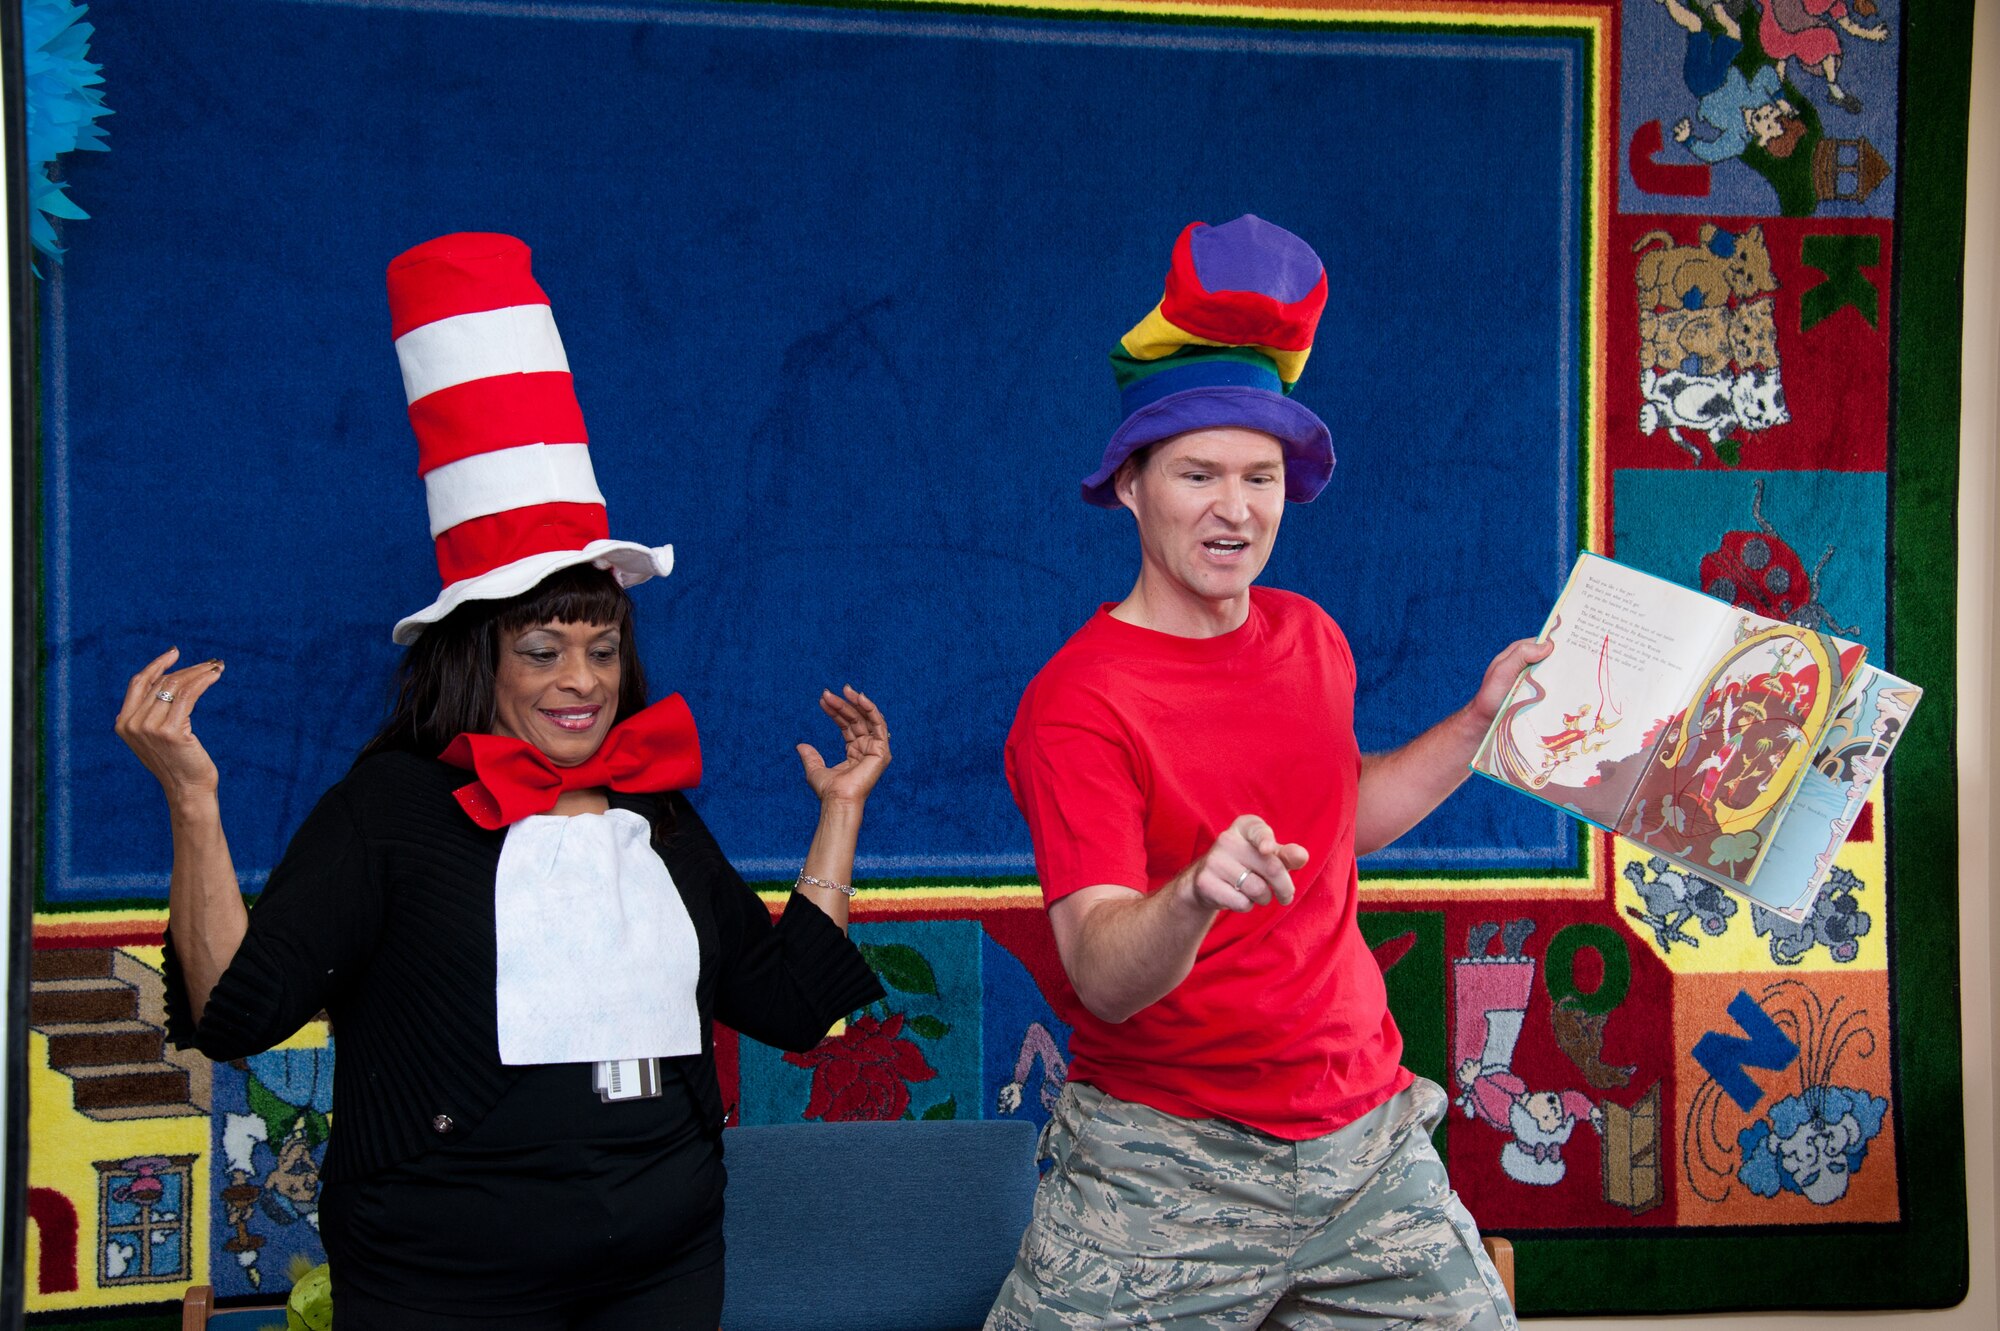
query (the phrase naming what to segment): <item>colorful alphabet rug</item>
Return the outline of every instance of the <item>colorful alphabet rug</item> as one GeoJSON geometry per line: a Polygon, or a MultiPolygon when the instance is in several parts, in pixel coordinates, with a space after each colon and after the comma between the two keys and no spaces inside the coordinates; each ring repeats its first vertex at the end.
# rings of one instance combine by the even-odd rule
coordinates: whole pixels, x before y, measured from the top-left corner
{"type": "Polygon", "coordinates": [[[817,692],[852,680],[888,710],[897,757],[868,811],[854,929],[890,993],[802,1056],[724,1037],[724,1094],[743,1122],[1045,1116],[1065,1078],[1070,1034],[1050,1000],[1063,980],[1000,754],[1017,699],[1041,663],[1136,571],[1129,519],[1078,502],[1116,413],[1106,352],[1155,298],[1179,228],[1255,211],[1309,239],[1329,268],[1329,307],[1298,395],[1332,426],[1340,462],[1324,496],[1288,514],[1266,581],[1312,595],[1344,625],[1358,664],[1362,747],[1387,750],[1461,706],[1498,648],[1537,629],[1581,549],[1860,641],[1926,696],[1812,916],[1788,922],[1489,782],[1470,782],[1412,834],[1364,863],[1362,921],[1417,1070],[1452,1097],[1439,1138],[1457,1188],[1484,1229],[1515,1239],[1526,1314],[1942,1305],[1959,1297],[1967,1268],[1957,1046],[1952,623],[1960,256],[1970,5],[1952,0],[1386,0],[927,4],[531,3],[526,0],[92,0],[87,58],[102,67],[107,150],[64,158],[60,260],[44,258],[38,293],[40,575],[38,899],[35,920],[28,1303],[40,1325],[113,1308],[162,1319],[190,1281],[237,1300],[277,1295],[322,1247],[316,1226],[338,1043],[316,1022],[275,1051],[221,1067],[164,1047],[160,943],[171,848],[158,788],[110,730],[129,676],[166,646],[229,663],[195,720],[218,765],[234,862],[251,892],[384,714],[396,655],[388,631],[438,590],[383,292],[389,258],[448,230],[523,236],[560,327],[615,535],[676,546],[675,573],[634,592],[650,681],[686,696],[703,730],[702,813],[742,873],[781,902],[813,826],[793,744],[830,742],[817,692]]]}

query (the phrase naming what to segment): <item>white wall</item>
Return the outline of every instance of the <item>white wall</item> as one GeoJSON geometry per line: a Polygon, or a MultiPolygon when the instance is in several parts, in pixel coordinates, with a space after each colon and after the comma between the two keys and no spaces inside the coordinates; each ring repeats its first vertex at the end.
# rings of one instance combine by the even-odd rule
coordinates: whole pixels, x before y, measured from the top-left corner
{"type": "MultiPolygon", "coordinates": [[[[4,868],[12,863],[12,764],[10,759],[0,759],[0,900],[7,901],[0,920],[11,923],[16,909],[4,868]]],[[[13,578],[0,578],[0,663],[14,660],[12,630],[14,619],[13,578]]],[[[0,447],[0,548],[12,549],[12,468],[0,447]]],[[[0,1023],[4,1023],[4,996],[10,988],[10,944],[0,929],[0,1023]]],[[[0,737],[11,737],[13,730],[11,685],[0,676],[0,737]]],[[[12,387],[0,387],[0,441],[11,441],[13,425],[12,387]]],[[[12,310],[10,266],[0,253],[0,311],[12,310]]],[[[11,319],[0,317],[0,366],[12,365],[11,319]]],[[[4,234],[4,219],[9,216],[6,172],[0,168],[0,234],[4,234]]],[[[5,1199],[16,1182],[6,1175],[7,1153],[0,1149],[0,1199],[5,1199]]],[[[0,1113],[7,1103],[9,1062],[0,1054],[0,1113]]],[[[0,1253],[8,1252],[11,1236],[5,1230],[10,1210],[0,1202],[0,1253]]],[[[18,1314],[14,1309],[0,1308],[0,1326],[18,1314]]],[[[13,1032],[0,1025],[0,1040],[12,1038],[13,1032]]]]}

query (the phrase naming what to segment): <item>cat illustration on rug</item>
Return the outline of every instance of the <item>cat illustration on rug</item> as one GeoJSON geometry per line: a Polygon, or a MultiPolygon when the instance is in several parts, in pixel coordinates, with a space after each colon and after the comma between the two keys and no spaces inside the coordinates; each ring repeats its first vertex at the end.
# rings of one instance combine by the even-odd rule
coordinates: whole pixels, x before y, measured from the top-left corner
{"type": "Polygon", "coordinates": [[[1665,229],[1648,232],[1635,242],[1632,250],[1640,255],[1636,271],[1639,310],[1716,308],[1729,304],[1732,297],[1744,300],[1778,290],[1761,224],[1739,233],[1728,232],[1711,223],[1702,224],[1697,245],[1678,245],[1665,229]]]}
{"type": "Polygon", "coordinates": [[[1777,370],[1779,362],[1773,299],[1767,296],[1740,305],[1640,311],[1641,368],[1678,371],[1713,377],[1734,363],[1739,369],[1762,368],[1777,370]]]}

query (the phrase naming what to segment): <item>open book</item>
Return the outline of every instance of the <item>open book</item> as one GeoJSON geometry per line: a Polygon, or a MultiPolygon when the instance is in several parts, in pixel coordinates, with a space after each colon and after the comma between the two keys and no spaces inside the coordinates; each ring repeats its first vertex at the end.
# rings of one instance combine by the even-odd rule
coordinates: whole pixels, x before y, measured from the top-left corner
{"type": "Polygon", "coordinates": [[[1517,681],[1473,760],[1473,770],[1515,787],[1794,920],[1804,918],[1922,691],[1866,663],[1864,646],[1833,635],[1764,617],[1587,552],[1581,556],[1542,633],[1556,649],[1517,681]]]}

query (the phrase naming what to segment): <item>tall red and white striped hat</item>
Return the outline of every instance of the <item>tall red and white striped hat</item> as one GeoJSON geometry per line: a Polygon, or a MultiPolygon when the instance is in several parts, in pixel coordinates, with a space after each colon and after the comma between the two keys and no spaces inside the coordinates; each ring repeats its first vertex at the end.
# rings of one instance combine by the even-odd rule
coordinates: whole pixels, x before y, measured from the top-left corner
{"type": "Polygon", "coordinates": [[[396,624],[393,641],[404,646],[465,601],[503,599],[527,590],[554,571],[588,561],[608,570],[626,587],[672,571],[672,547],[610,540],[604,498],[596,484],[568,363],[547,297],[531,275],[529,247],[516,238],[500,234],[460,233],[436,238],[398,255],[386,272],[393,332],[419,455],[443,590],[431,605],[396,624]]]}

